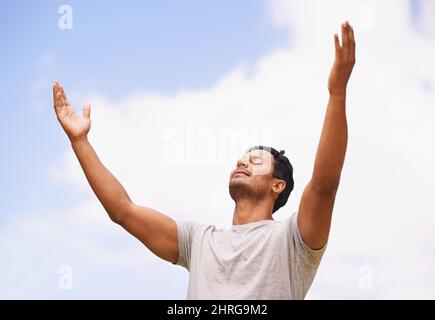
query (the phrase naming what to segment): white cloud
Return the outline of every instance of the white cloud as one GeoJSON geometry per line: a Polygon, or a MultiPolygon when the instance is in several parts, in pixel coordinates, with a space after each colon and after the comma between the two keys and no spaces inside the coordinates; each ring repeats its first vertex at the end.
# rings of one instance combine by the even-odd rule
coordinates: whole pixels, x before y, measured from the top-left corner
{"type": "MultiPolygon", "coordinates": [[[[272,52],[258,60],[249,76],[244,66],[237,66],[211,87],[197,91],[181,91],[172,96],[149,93],[137,94],[115,103],[100,96],[92,97],[92,125],[90,140],[103,162],[123,184],[135,202],[155,208],[177,219],[194,219],[223,226],[231,224],[233,205],[227,190],[229,173],[241,151],[253,144],[265,143],[285,149],[295,168],[295,189],[286,207],[276,214],[276,219],[282,219],[297,208],[303,188],[310,176],[327,101],[326,81],[333,57],[332,33],[339,30],[339,22],[348,17],[355,21],[358,55],[348,94],[349,145],[341,186],[336,203],[329,247],[309,296],[315,298],[435,298],[435,289],[430,280],[434,278],[435,251],[431,239],[435,229],[435,208],[431,199],[435,178],[435,153],[431,147],[435,131],[432,124],[435,114],[435,72],[432,57],[435,51],[435,43],[412,31],[409,25],[409,7],[406,1],[310,1],[271,1],[270,13],[277,25],[296,27],[299,39],[287,50],[272,52]],[[369,265],[373,271],[373,287],[370,291],[359,288],[359,267],[369,265]],[[176,143],[180,143],[182,153],[177,165],[169,161],[167,155],[176,153],[176,143]]],[[[121,268],[142,265],[145,273],[157,271],[147,267],[148,256],[122,238],[120,251],[100,243],[101,238],[119,235],[94,197],[67,211],[71,212],[51,226],[44,217],[39,223],[32,221],[25,224],[34,236],[48,234],[99,263],[121,268]]],[[[65,192],[74,191],[90,195],[91,191],[72,152],[68,150],[64,156],[53,163],[52,178],[65,186],[65,192]]],[[[173,267],[159,272],[161,280],[175,272],[173,267]]]]}
{"type": "Polygon", "coordinates": [[[172,266],[156,258],[139,242],[109,220],[98,203],[90,199],[86,202],[59,212],[36,212],[8,219],[0,228],[0,250],[2,254],[0,260],[0,298],[17,299],[65,298],[70,299],[92,298],[149,299],[184,298],[187,285],[187,273],[179,267],[172,266]],[[61,275],[58,270],[62,266],[67,266],[72,272],[72,290],[63,290],[59,286],[61,275]],[[162,292],[156,292],[158,281],[162,292]],[[164,279],[158,274],[163,271],[164,279]]]}
{"type": "Polygon", "coordinates": [[[417,25],[420,29],[423,32],[428,34],[429,35],[434,36],[435,34],[435,21],[433,18],[433,14],[435,11],[435,2],[430,0],[420,0],[417,2],[419,8],[417,16],[418,16],[418,20],[417,25]]]}

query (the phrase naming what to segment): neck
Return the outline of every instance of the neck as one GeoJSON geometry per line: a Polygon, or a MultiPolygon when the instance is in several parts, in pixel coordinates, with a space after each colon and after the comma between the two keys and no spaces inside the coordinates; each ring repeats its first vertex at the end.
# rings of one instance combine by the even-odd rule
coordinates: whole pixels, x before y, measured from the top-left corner
{"type": "Polygon", "coordinates": [[[236,201],[236,205],[233,216],[233,225],[237,225],[249,223],[264,220],[273,220],[272,216],[273,204],[266,201],[257,201],[250,199],[240,199],[236,201]]]}

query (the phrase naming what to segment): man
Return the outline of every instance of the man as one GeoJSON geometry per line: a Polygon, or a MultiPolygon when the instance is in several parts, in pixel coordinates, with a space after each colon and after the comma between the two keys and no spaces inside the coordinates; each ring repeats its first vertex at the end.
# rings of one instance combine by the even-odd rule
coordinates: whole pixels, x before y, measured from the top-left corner
{"type": "Polygon", "coordinates": [[[338,35],[334,34],[335,58],[328,82],[330,96],[311,179],[304,190],[297,213],[282,221],[273,221],[272,214],[286,203],[289,195],[293,188],[292,166],[282,151],[260,146],[252,148],[238,161],[230,176],[229,191],[235,203],[232,226],[228,229],[219,229],[212,225],[201,224],[190,221],[176,221],[158,211],[133,203],[121,184],[102,164],[87,138],[91,123],[89,105],[84,105],[82,118],[73,111],[60,84],[55,82],[53,86],[54,106],[58,120],[69,138],[75,153],[90,185],[112,220],[137,238],[158,257],[187,268],[190,273],[188,299],[303,299],[310,287],[327,244],[334,202],[339,183],[347,145],[347,128],[345,106],[347,84],[355,62],[355,45],[353,29],[346,21],[341,27],[342,40],[340,45],[338,35]]]}

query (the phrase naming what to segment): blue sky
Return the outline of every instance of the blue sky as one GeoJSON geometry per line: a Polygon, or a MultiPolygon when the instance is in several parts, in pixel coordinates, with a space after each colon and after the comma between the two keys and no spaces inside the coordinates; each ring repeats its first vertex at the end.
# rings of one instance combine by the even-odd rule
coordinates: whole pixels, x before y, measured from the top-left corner
{"type": "Polygon", "coordinates": [[[188,273],[153,256],[136,240],[111,222],[85,180],[52,108],[51,83],[57,79],[64,84],[74,108],[79,114],[85,100],[92,103],[90,140],[103,161],[138,203],[161,210],[176,219],[191,219],[228,226],[233,208],[226,184],[229,171],[237,156],[213,142],[222,134],[241,129],[242,134],[271,132],[273,146],[285,148],[295,168],[295,188],[286,206],[273,216],[281,220],[296,210],[304,187],[310,175],[326,104],[326,80],[332,61],[332,36],[343,19],[350,19],[357,31],[357,64],[351,79],[348,98],[349,147],[336,206],[329,245],[310,293],[309,298],[434,298],[435,250],[432,239],[435,229],[435,208],[432,200],[435,180],[433,143],[435,108],[435,42],[434,5],[432,0],[386,0],[377,2],[337,0],[278,0],[216,1],[4,1],[0,3],[0,33],[2,41],[0,87],[0,143],[2,150],[0,161],[0,297],[51,298],[185,298],[188,273]],[[204,146],[210,145],[229,162],[219,165],[200,161],[194,157],[194,163],[168,163],[162,154],[171,146],[166,134],[175,132],[184,153],[189,143],[204,153],[204,146]],[[74,273],[74,290],[59,290],[59,267],[63,265],[71,266],[74,273]],[[69,4],[73,10],[73,30],[62,30],[58,28],[59,6],[69,4]],[[368,288],[360,282],[373,274],[374,282],[368,288]],[[193,124],[193,138],[188,135],[193,124]]]}
{"type": "Polygon", "coordinates": [[[58,125],[52,115],[50,84],[53,79],[61,81],[69,91],[77,91],[85,95],[91,92],[99,92],[112,99],[118,99],[139,91],[148,91],[172,94],[181,89],[195,89],[209,86],[229,69],[240,62],[248,64],[266,52],[285,45],[287,33],[274,27],[265,14],[265,2],[259,0],[246,3],[230,1],[209,2],[197,1],[69,1],[73,11],[73,30],[62,30],[58,28],[58,21],[61,16],[57,11],[64,1],[9,1],[0,3],[2,51],[0,84],[2,88],[0,95],[0,103],[2,107],[1,130],[1,144],[6,151],[0,161],[1,174],[0,191],[4,196],[1,215],[25,212],[35,205],[54,206],[74,200],[69,193],[59,192],[47,179],[46,171],[49,164],[66,142],[65,137],[59,134],[58,125]]]}

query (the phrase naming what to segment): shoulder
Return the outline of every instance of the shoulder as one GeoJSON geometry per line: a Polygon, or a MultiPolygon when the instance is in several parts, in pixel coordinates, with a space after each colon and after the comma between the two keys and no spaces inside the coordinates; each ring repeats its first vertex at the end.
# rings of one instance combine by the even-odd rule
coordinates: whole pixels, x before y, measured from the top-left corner
{"type": "Polygon", "coordinates": [[[326,249],[328,242],[322,248],[318,249],[314,249],[309,246],[303,239],[300,232],[298,225],[297,219],[298,211],[292,213],[290,217],[285,220],[288,222],[287,226],[289,231],[289,235],[294,246],[294,250],[307,257],[308,262],[313,265],[318,265],[326,249]]]}
{"type": "Polygon", "coordinates": [[[205,232],[208,230],[213,230],[217,228],[213,225],[200,222],[192,220],[175,220],[179,233],[187,234],[192,236],[192,235],[205,232]]]}

